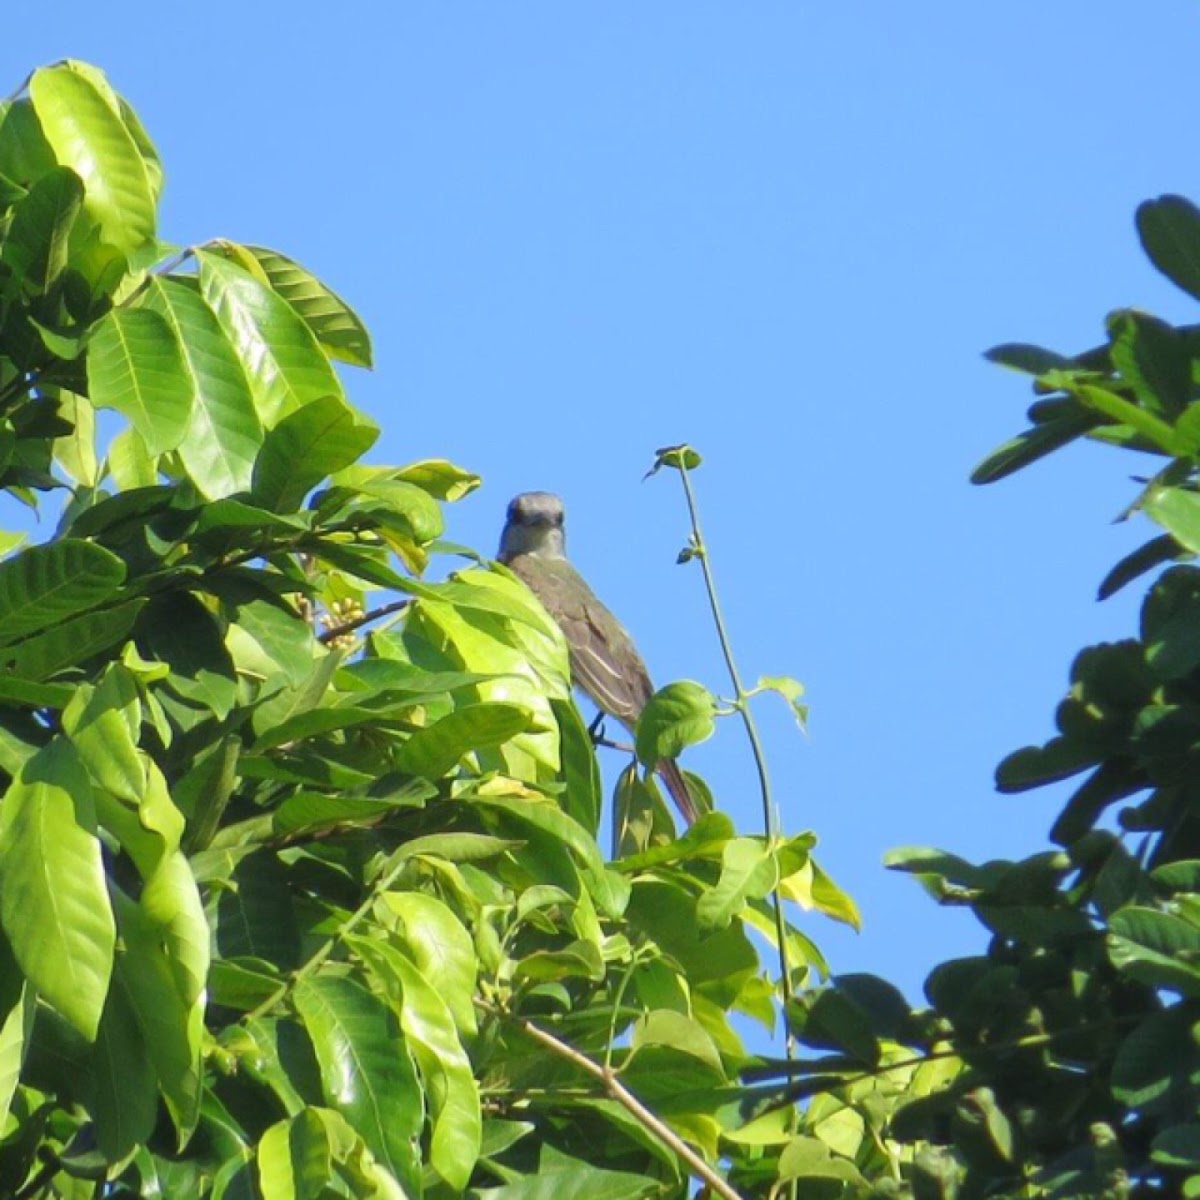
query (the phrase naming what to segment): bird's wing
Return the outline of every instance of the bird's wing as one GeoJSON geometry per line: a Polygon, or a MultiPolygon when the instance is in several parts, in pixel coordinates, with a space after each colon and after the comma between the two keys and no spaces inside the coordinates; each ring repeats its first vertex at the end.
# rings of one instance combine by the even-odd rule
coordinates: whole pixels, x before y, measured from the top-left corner
{"type": "Polygon", "coordinates": [[[627,632],[611,612],[598,599],[580,574],[564,559],[548,559],[535,556],[517,556],[508,565],[526,582],[561,628],[568,645],[573,682],[587,694],[600,709],[632,728],[653,690],[645,664],[627,632]]]}

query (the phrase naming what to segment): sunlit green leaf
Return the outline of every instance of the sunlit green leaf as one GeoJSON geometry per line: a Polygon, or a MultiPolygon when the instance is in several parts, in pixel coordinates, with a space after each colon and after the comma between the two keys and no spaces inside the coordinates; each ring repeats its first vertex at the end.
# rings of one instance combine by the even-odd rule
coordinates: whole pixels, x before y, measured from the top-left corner
{"type": "Polygon", "coordinates": [[[59,163],[74,170],[86,187],[85,206],[99,224],[107,241],[128,254],[153,242],[155,234],[155,193],[144,159],[130,131],[93,82],[64,64],[35,71],[30,84],[30,95],[45,137],[53,148],[59,163]]]}
{"type": "MultiPolygon", "coordinates": [[[[329,288],[294,261],[276,251],[253,245],[246,245],[238,248],[253,257],[272,287],[304,321],[330,356],[353,365],[368,367],[372,366],[372,354],[369,334],[362,322],[349,306],[329,288]]],[[[225,252],[225,243],[216,243],[215,250],[220,253],[225,252]]]]}
{"type": "Polygon", "coordinates": [[[106,888],[90,785],[77,755],[66,739],[56,738],[29,760],[9,788],[0,807],[0,919],[20,967],[45,1000],[90,1041],[96,1034],[112,969],[116,930],[106,888]]]}
{"type": "Polygon", "coordinates": [[[285,300],[247,271],[222,256],[203,250],[197,252],[201,292],[233,347],[249,381],[259,418],[268,428],[312,402],[326,398],[342,399],[342,385],[309,327],[285,300]]]}
{"type": "Polygon", "coordinates": [[[714,731],[715,698],[705,687],[692,681],[680,681],[668,685],[655,693],[647,703],[638,720],[636,740],[638,757],[646,765],[652,767],[661,760],[676,758],[686,746],[705,741],[714,731]]]}
{"type": "Polygon", "coordinates": [[[429,1098],[431,1129],[429,1156],[431,1166],[449,1186],[462,1191],[472,1175],[481,1144],[480,1099],[469,1058],[458,1037],[455,1021],[438,989],[420,968],[392,945],[373,939],[355,938],[350,947],[365,960],[379,978],[397,1010],[408,1047],[414,1056],[429,1098]]]}
{"type": "Polygon", "coordinates": [[[499,745],[528,728],[530,721],[529,713],[519,705],[499,703],[479,703],[456,709],[430,726],[415,733],[404,743],[397,756],[396,764],[401,770],[433,779],[445,775],[467,754],[477,749],[499,745]]]}
{"type": "Polygon", "coordinates": [[[329,394],[318,398],[286,416],[267,434],[254,466],[252,494],[256,501],[273,510],[284,512],[296,509],[309,491],[329,475],[353,462],[373,444],[379,433],[378,427],[351,407],[337,395],[329,394]]]}
{"type": "Polygon", "coordinates": [[[155,277],[150,280],[145,291],[145,305],[165,318],[174,331],[186,365],[193,396],[192,416],[178,451],[180,459],[203,494],[211,499],[247,489],[262,437],[262,427],[243,365],[216,317],[200,295],[193,280],[155,277]]]}
{"type": "Polygon", "coordinates": [[[421,1091],[396,1019],[384,1002],[351,979],[319,975],[301,981],[294,990],[294,1001],[311,1039],[319,1062],[325,1098],[359,1132],[370,1149],[403,1185],[412,1188],[420,1174],[416,1140],[424,1119],[421,1091]]]}
{"type": "Polygon", "coordinates": [[[193,408],[193,382],[174,328],[162,315],[150,308],[127,309],[115,308],[100,321],[89,341],[87,359],[89,396],[97,408],[112,408],[126,416],[140,435],[150,456],[178,448],[188,430],[193,408]]]}

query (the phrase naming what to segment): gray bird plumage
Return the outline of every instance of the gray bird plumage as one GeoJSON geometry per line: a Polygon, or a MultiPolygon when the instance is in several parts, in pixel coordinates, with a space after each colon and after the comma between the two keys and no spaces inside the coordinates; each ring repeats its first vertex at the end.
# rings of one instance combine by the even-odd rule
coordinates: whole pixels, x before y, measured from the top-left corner
{"type": "MultiPolygon", "coordinates": [[[[568,646],[573,682],[605,713],[616,718],[631,731],[654,690],[644,662],[631,637],[566,558],[563,503],[557,495],[545,492],[531,492],[518,495],[510,504],[497,558],[527,584],[562,630],[568,646]]],[[[674,760],[663,760],[655,766],[688,824],[698,815],[682,774],[674,760]]]]}

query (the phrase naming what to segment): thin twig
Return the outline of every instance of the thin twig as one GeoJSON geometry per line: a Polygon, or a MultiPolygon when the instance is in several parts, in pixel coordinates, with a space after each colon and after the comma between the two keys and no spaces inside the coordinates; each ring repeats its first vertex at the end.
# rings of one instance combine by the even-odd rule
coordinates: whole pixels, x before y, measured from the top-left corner
{"type": "Polygon", "coordinates": [[[334,640],[358,629],[364,625],[381,618],[402,611],[413,603],[410,599],[405,599],[391,602],[369,611],[356,618],[331,627],[320,634],[318,640],[325,645],[334,640]]]}
{"type": "Polygon", "coordinates": [[[475,1004],[491,1015],[511,1022],[529,1038],[600,1082],[608,1095],[623,1107],[657,1138],[683,1160],[693,1176],[725,1200],[744,1200],[737,1191],[667,1125],[624,1086],[611,1068],[600,1065],[568,1044],[526,1019],[506,1012],[477,997],[475,1004]]]}
{"type": "MultiPolygon", "coordinates": [[[[735,706],[741,717],[748,736],[759,779],[765,831],[769,841],[774,844],[780,836],[780,821],[774,800],[764,751],[748,700],[748,692],[744,686],[734,657],[731,643],[720,606],[707,547],[702,535],[695,498],[690,483],[688,469],[681,459],[678,468],[689,512],[692,529],[692,551],[700,562],[711,611],[726,664],[735,693],[735,706]]],[[[783,999],[786,1006],[793,998],[789,957],[787,949],[787,931],[780,892],[775,888],[772,892],[773,911],[777,937],[783,999]]],[[[796,1048],[794,1036],[789,1032],[784,1039],[788,1059],[794,1058],[796,1048]]]]}

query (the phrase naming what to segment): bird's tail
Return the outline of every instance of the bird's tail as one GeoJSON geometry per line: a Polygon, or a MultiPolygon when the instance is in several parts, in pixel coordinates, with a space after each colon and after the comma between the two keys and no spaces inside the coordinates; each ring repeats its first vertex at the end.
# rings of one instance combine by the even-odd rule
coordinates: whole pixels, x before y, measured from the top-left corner
{"type": "Polygon", "coordinates": [[[684,820],[688,826],[694,824],[699,814],[691,795],[682,771],[675,759],[663,759],[658,762],[656,769],[684,820]]]}

